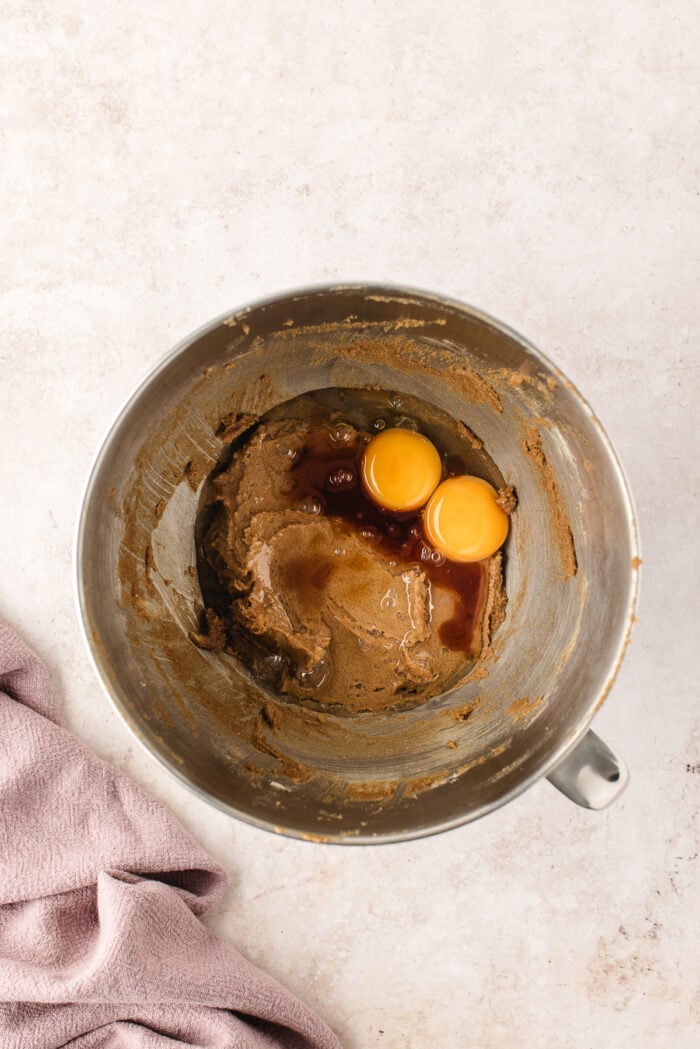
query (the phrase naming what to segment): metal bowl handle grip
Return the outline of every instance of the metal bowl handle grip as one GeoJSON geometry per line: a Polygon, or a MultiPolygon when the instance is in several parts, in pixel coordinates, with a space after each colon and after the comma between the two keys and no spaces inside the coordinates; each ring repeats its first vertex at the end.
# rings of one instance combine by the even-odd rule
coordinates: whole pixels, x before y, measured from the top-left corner
{"type": "Polygon", "coordinates": [[[603,809],[613,802],[624,790],[629,780],[629,773],[626,766],[618,754],[593,731],[589,730],[575,747],[564,758],[548,776],[548,780],[571,800],[580,806],[596,810],[603,809]]]}

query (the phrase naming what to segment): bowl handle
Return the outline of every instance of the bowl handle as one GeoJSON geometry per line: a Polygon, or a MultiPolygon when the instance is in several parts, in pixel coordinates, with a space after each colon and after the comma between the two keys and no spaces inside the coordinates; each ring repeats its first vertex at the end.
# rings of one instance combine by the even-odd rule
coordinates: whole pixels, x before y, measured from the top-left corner
{"type": "Polygon", "coordinates": [[[548,776],[548,780],[571,800],[581,806],[596,810],[605,808],[621,794],[629,780],[629,773],[626,766],[618,754],[593,731],[589,730],[548,776]]]}

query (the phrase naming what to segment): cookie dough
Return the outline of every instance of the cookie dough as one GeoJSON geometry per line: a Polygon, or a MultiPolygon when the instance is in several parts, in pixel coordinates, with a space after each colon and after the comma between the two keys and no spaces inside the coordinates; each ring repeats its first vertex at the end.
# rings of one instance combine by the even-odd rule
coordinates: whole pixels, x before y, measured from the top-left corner
{"type": "Polygon", "coordinates": [[[198,570],[206,607],[195,643],[210,648],[222,647],[239,658],[273,689],[316,706],[344,708],[349,714],[412,705],[440,692],[469,668],[483,641],[479,626],[487,601],[489,574],[487,563],[451,567],[422,541],[419,515],[388,515],[370,504],[359,480],[359,465],[368,434],[333,416],[323,420],[284,419],[256,424],[208,480],[201,497],[198,531],[198,570]]]}

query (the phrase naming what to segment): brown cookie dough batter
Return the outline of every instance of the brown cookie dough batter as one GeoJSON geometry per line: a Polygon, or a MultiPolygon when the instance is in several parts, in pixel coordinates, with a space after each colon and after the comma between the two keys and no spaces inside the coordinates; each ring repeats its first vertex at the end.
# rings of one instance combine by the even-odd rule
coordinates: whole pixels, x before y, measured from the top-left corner
{"type": "Polygon", "coordinates": [[[419,515],[385,515],[363,494],[358,474],[359,463],[369,434],[331,413],[315,410],[310,416],[261,421],[244,433],[207,481],[201,497],[197,540],[199,577],[206,604],[200,631],[191,640],[205,648],[223,648],[238,657],[272,689],[323,707],[340,707],[352,713],[412,705],[440,692],[468,671],[484,642],[483,616],[500,584],[500,573],[487,563],[453,566],[424,545],[419,515]]]}

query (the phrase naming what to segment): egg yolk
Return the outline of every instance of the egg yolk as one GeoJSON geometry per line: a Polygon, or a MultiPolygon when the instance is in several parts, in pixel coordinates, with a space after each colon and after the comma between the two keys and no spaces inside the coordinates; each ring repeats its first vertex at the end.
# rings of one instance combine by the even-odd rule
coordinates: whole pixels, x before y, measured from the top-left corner
{"type": "Polygon", "coordinates": [[[399,512],[415,510],[424,505],[439,483],[441,475],[441,462],[439,454],[434,445],[424,436],[411,430],[393,428],[384,431],[372,438],[364,453],[361,468],[361,475],[364,488],[372,500],[385,509],[399,512]]]}
{"type": "Polygon", "coordinates": [[[463,475],[447,479],[435,490],[424,511],[424,531],[428,542],[450,560],[458,562],[470,562],[479,561],[489,557],[498,550],[505,540],[508,532],[508,517],[497,504],[497,492],[489,483],[475,476],[463,475]]]}

